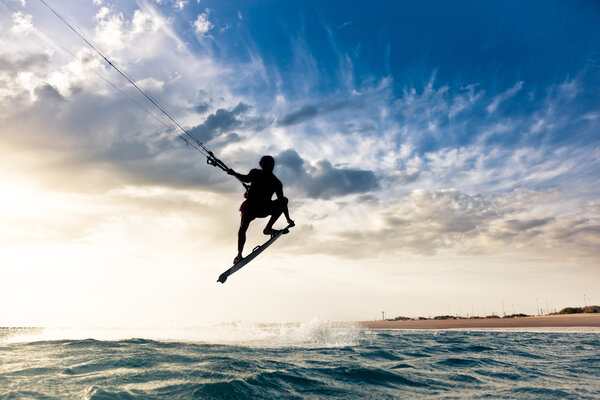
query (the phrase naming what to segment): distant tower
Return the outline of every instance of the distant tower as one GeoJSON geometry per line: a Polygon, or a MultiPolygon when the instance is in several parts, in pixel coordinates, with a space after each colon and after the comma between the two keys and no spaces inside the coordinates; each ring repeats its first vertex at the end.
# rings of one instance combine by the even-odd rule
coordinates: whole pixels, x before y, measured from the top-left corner
{"type": "Polygon", "coordinates": [[[382,320],[385,320],[385,311],[382,311],[382,320]]]}

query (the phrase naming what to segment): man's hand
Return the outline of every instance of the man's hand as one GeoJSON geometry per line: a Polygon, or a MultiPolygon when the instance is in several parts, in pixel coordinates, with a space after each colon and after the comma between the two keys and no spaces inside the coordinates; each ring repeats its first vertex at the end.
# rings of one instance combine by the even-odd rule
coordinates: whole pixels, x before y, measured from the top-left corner
{"type": "Polygon", "coordinates": [[[228,176],[229,175],[235,176],[236,174],[236,172],[232,169],[230,168],[227,172],[228,176]]]}

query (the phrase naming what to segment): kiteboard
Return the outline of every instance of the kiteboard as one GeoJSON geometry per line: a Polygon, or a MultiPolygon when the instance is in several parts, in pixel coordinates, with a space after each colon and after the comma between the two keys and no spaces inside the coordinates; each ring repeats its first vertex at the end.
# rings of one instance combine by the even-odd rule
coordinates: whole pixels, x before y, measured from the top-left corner
{"type": "Polygon", "coordinates": [[[278,239],[281,235],[289,233],[289,229],[294,225],[288,225],[283,229],[277,230],[272,234],[270,239],[261,245],[255,247],[250,254],[243,258],[227,270],[220,275],[217,281],[224,284],[228,277],[243,267],[255,258],[278,239]]]}

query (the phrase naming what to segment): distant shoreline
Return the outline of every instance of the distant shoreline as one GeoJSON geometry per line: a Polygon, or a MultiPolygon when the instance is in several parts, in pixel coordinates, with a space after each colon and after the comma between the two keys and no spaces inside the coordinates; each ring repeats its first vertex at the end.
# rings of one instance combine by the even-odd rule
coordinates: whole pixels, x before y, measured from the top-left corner
{"type": "Polygon", "coordinates": [[[596,313],[594,314],[581,314],[553,315],[511,318],[497,318],[463,319],[427,320],[407,320],[389,321],[385,320],[377,321],[358,321],[357,323],[361,328],[370,329],[459,329],[496,328],[549,328],[572,327],[600,327],[600,314],[596,313]]]}

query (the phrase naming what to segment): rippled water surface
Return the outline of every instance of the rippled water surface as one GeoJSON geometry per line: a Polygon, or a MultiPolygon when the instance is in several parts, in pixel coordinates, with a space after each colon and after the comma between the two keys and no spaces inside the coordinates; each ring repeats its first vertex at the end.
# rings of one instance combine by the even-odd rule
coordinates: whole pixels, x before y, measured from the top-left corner
{"type": "Polygon", "coordinates": [[[326,323],[315,321],[299,326],[261,327],[250,325],[237,325],[185,330],[146,330],[0,329],[0,399],[183,399],[306,398],[509,398],[579,399],[600,397],[600,333],[594,332],[435,331],[372,331],[349,327],[334,327],[326,323]]]}

